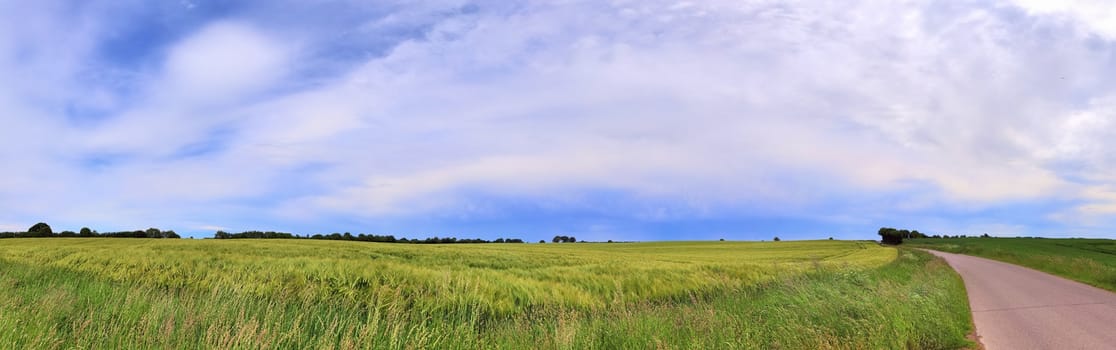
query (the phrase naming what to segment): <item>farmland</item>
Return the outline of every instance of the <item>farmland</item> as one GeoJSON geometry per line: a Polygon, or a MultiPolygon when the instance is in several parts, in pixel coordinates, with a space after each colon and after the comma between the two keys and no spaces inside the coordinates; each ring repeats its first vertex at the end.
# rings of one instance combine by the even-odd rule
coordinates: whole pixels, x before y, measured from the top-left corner
{"type": "Polygon", "coordinates": [[[908,245],[948,252],[978,256],[1017,264],[1082,282],[1112,291],[1116,291],[1116,240],[1100,239],[1058,239],[1036,238],[973,238],[933,239],[917,239],[908,241],[908,245]]]}
{"type": "Polygon", "coordinates": [[[955,348],[965,346],[970,320],[962,283],[949,267],[921,252],[883,247],[867,242],[827,241],[801,242],[680,242],[606,244],[533,244],[411,245],[318,241],[247,240],[227,241],[75,238],[71,239],[12,239],[0,243],[0,348],[575,348],[955,348]]]}

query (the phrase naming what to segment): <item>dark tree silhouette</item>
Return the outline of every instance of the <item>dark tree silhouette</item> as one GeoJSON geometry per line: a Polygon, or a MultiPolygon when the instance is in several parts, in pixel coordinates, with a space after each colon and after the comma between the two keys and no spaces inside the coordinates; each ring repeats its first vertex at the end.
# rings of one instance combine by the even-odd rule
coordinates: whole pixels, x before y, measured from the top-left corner
{"type": "Polygon", "coordinates": [[[48,237],[53,236],[53,232],[51,228],[47,223],[40,222],[28,228],[28,235],[32,237],[48,237]]]}
{"type": "Polygon", "coordinates": [[[904,236],[904,232],[893,228],[884,227],[879,229],[878,233],[881,237],[881,241],[885,244],[896,245],[901,244],[904,236]]]}

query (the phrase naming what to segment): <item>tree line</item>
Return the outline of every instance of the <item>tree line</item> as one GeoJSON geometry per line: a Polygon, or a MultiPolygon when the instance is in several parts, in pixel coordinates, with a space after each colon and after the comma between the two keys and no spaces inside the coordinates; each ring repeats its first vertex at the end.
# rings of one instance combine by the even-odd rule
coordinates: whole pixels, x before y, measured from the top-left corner
{"type": "Polygon", "coordinates": [[[238,233],[231,233],[223,231],[217,231],[214,236],[215,239],[302,239],[356,241],[386,243],[436,244],[473,243],[524,243],[523,239],[513,238],[499,238],[491,241],[478,238],[468,239],[461,239],[454,237],[431,237],[423,239],[409,239],[405,237],[397,238],[392,235],[359,234],[355,236],[348,232],[343,233],[318,234],[303,236],[283,232],[265,231],[249,231],[238,233]]]}
{"type": "MultiPolygon", "coordinates": [[[[931,238],[936,239],[966,238],[970,237],[966,235],[956,235],[952,236],[948,235],[929,235],[922,233],[917,230],[898,229],[887,227],[883,227],[879,229],[878,233],[881,237],[882,243],[896,245],[901,244],[904,239],[931,238]]],[[[985,233],[978,237],[985,238],[992,238],[989,234],[985,233]]]]}
{"type": "MultiPolygon", "coordinates": [[[[498,238],[492,241],[478,238],[432,237],[420,239],[397,238],[391,235],[358,234],[344,233],[318,234],[302,236],[285,232],[267,231],[248,231],[237,233],[231,233],[224,231],[217,231],[213,238],[218,239],[304,239],[356,241],[390,243],[435,244],[474,243],[525,243],[522,239],[514,238],[498,238]]],[[[41,222],[31,226],[26,232],[0,232],[0,238],[32,238],[55,237],[150,238],[161,238],[178,239],[182,237],[174,231],[151,228],[145,230],[106,232],[100,232],[84,227],[77,232],[69,231],[55,232],[48,224],[41,222]]]]}
{"type": "Polygon", "coordinates": [[[69,231],[55,232],[48,224],[40,222],[32,226],[26,232],[0,232],[0,238],[35,238],[58,237],[95,237],[118,238],[164,238],[175,239],[182,238],[174,230],[163,230],[155,228],[150,228],[146,230],[125,231],[111,232],[100,232],[84,227],[77,232],[69,231]]]}

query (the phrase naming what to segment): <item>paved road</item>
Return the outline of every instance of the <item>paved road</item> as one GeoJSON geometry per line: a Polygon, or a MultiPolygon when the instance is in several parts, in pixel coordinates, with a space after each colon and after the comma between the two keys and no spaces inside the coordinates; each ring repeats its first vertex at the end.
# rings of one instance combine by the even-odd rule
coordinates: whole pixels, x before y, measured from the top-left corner
{"type": "Polygon", "coordinates": [[[962,277],[966,286],[978,337],[988,350],[1061,349],[1116,349],[1116,294],[1097,288],[1020,266],[971,256],[932,251],[930,252],[944,258],[962,277]]]}

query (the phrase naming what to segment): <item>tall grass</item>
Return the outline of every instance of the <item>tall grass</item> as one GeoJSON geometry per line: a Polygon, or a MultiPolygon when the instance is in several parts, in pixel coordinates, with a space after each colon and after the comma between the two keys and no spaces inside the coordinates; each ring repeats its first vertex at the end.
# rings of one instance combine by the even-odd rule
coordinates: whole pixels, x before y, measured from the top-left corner
{"type": "Polygon", "coordinates": [[[907,244],[911,246],[963,254],[979,256],[1025,266],[1116,292],[1116,240],[1100,239],[1057,239],[1035,238],[958,238],[956,239],[924,239],[910,240],[907,244]]]}
{"type": "Polygon", "coordinates": [[[973,346],[965,337],[971,330],[971,317],[962,281],[956,273],[942,261],[922,252],[904,250],[895,261],[880,268],[866,270],[825,268],[712,298],[685,303],[655,305],[646,303],[615,309],[589,317],[552,317],[534,321],[542,324],[531,326],[523,324],[495,330],[494,337],[510,348],[591,349],[667,348],[672,349],[956,349],[973,346]],[[534,336],[520,336],[526,330],[534,336]]]}
{"type": "Polygon", "coordinates": [[[946,267],[922,254],[905,251],[896,258],[896,250],[860,242],[700,243],[410,246],[340,242],[236,241],[116,241],[103,239],[41,240],[6,240],[0,249],[0,348],[542,348],[547,349],[634,348],[949,348],[964,345],[968,313],[959,279],[946,267]]]}

